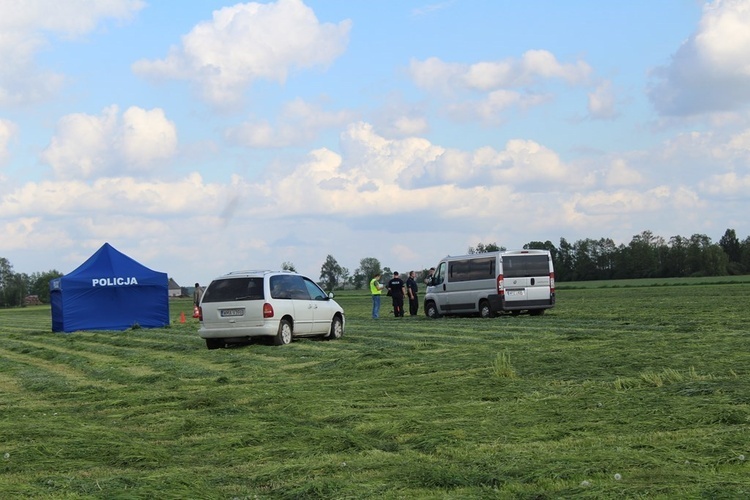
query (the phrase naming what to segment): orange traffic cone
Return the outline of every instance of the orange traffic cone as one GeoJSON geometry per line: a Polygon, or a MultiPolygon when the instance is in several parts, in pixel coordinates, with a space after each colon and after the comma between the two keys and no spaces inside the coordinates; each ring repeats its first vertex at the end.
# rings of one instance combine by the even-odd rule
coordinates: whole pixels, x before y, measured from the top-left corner
{"type": "Polygon", "coordinates": [[[180,323],[185,323],[186,321],[185,317],[185,313],[183,312],[181,312],[180,315],[180,323]]]}
{"type": "Polygon", "coordinates": [[[200,316],[200,311],[198,306],[194,306],[193,317],[194,318],[199,318],[200,316]]]}

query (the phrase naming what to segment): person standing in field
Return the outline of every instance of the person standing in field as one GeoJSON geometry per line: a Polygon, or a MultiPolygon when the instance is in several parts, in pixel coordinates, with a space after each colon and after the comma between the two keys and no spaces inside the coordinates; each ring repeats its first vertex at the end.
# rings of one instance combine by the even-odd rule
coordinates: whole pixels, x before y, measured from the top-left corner
{"type": "Polygon", "coordinates": [[[419,305],[418,298],[418,287],[417,283],[415,279],[416,275],[416,271],[410,271],[406,283],[406,288],[408,295],[410,316],[416,316],[418,312],[419,305]]]}
{"type": "Polygon", "coordinates": [[[423,280],[426,286],[433,286],[434,284],[434,278],[435,268],[431,267],[429,270],[427,277],[423,280]]]}
{"type": "Polygon", "coordinates": [[[200,286],[196,281],[193,294],[194,306],[197,307],[201,304],[200,303],[203,294],[203,290],[200,286]]]}
{"type": "Polygon", "coordinates": [[[404,317],[404,312],[403,307],[404,303],[405,285],[403,280],[399,276],[398,272],[394,271],[393,277],[389,282],[387,286],[392,299],[393,308],[395,317],[404,317]]]}
{"type": "Polygon", "coordinates": [[[370,289],[372,297],[372,319],[379,319],[379,312],[381,301],[381,292],[384,287],[379,281],[381,277],[380,272],[371,279],[370,284],[370,289]]]}

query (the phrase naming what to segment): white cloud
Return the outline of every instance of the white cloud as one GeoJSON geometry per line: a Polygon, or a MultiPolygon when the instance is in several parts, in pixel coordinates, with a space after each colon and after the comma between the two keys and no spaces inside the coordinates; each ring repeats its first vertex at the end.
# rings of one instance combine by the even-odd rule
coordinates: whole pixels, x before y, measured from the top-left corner
{"type": "MultiPolygon", "coordinates": [[[[476,244],[473,235],[483,235],[504,245],[524,244],[517,235],[540,234],[529,239],[547,239],[576,230],[591,238],[591,227],[608,227],[626,235],[651,227],[648,222],[655,212],[666,214],[704,210],[704,203],[690,186],[644,186],[643,190],[630,187],[642,182],[641,174],[623,159],[611,162],[600,189],[591,193],[593,175],[563,161],[556,152],[530,139],[512,139],[501,149],[483,147],[468,151],[446,148],[422,138],[389,139],[378,134],[369,123],[352,123],[340,137],[340,154],[325,148],[311,151],[304,161],[281,169],[275,162],[253,182],[234,175],[228,182],[205,182],[197,172],[182,178],[156,181],[124,176],[30,182],[0,196],[0,228],[14,238],[0,240],[0,250],[55,245],[78,252],[65,254],[72,267],[88,256],[79,254],[82,247],[94,249],[107,240],[122,250],[119,241],[138,241],[135,256],[155,255],[149,267],[200,269],[199,281],[240,266],[276,266],[289,259],[309,273],[311,263],[319,266],[341,234],[351,239],[348,252],[361,252],[359,256],[376,256],[403,269],[428,264],[447,250],[455,252],[476,244]],[[416,253],[407,257],[399,250],[404,246],[417,249],[437,226],[451,241],[446,247],[424,249],[439,255],[416,253]],[[289,241],[304,242],[304,252],[289,241]],[[508,214],[512,214],[513,224],[508,225],[508,214]]],[[[114,109],[97,116],[82,116],[109,135],[124,121],[114,109]]],[[[356,267],[356,262],[340,262],[344,265],[356,267]]],[[[149,116],[141,110],[136,117],[149,116]]]]}
{"type": "Polygon", "coordinates": [[[61,245],[71,245],[71,239],[67,232],[70,228],[53,224],[41,217],[21,217],[0,224],[1,231],[4,236],[0,241],[0,251],[7,251],[38,248],[55,248],[61,245]]]}
{"type": "Polygon", "coordinates": [[[266,121],[249,121],[227,130],[226,137],[231,141],[248,147],[269,148],[279,148],[289,146],[302,146],[314,140],[322,130],[335,127],[340,127],[356,118],[354,112],[343,110],[335,112],[326,111],[320,104],[307,102],[301,99],[297,99],[286,104],[279,117],[278,122],[275,126],[266,121]]]}
{"type": "Polygon", "coordinates": [[[485,98],[477,101],[465,101],[447,105],[447,112],[454,120],[465,122],[479,121],[485,124],[498,124],[504,120],[504,112],[512,108],[527,109],[542,104],[551,100],[552,96],[548,94],[524,93],[506,90],[496,90],[487,94],[485,98]]]}
{"type": "Polygon", "coordinates": [[[594,119],[612,119],[618,116],[618,112],[616,108],[616,101],[611,81],[604,81],[596,87],[593,92],[589,93],[588,102],[589,116],[594,119]]]}
{"type": "Polygon", "coordinates": [[[604,182],[607,187],[616,187],[634,185],[642,183],[644,179],[641,173],[629,166],[625,160],[621,159],[614,160],[606,173],[604,182]]]}
{"type": "Polygon", "coordinates": [[[145,5],[142,0],[26,0],[21,2],[4,1],[0,3],[0,83],[0,106],[15,105],[39,101],[47,98],[59,89],[64,80],[63,75],[36,67],[34,59],[37,52],[48,45],[50,37],[58,36],[72,38],[89,33],[105,18],[128,19],[145,5]]]}
{"type": "Polygon", "coordinates": [[[15,138],[17,134],[17,126],[12,121],[4,119],[0,119],[0,166],[6,161],[9,156],[9,145],[13,138],[15,138]]]}
{"type": "Polygon", "coordinates": [[[437,92],[447,99],[446,110],[453,119],[460,121],[478,120],[486,124],[496,124],[502,122],[504,113],[512,108],[527,109],[547,102],[554,97],[543,89],[546,82],[561,81],[569,85],[586,85],[593,70],[583,60],[568,64],[560,63],[552,53],[544,50],[529,50],[519,59],[508,59],[500,61],[484,61],[472,64],[445,62],[435,57],[421,61],[412,59],[408,72],[415,86],[431,92],[437,92]]]}
{"type": "Polygon", "coordinates": [[[750,103],[750,3],[744,0],[715,0],[704,5],[703,14],[696,32],[681,45],[668,65],[656,68],[653,73],[654,79],[648,93],[652,102],[660,114],[677,116],[729,111],[733,111],[750,103]]]}
{"type": "Polygon", "coordinates": [[[400,116],[393,120],[389,128],[391,134],[400,137],[420,135],[428,131],[429,125],[426,118],[419,116],[400,116]]]}
{"type": "Polygon", "coordinates": [[[697,196],[693,194],[687,195],[693,191],[683,187],[677,188],[662,185],[643,191],[625,190],[609,191],[597,191],[575,196],[576,209],[582,213],[590,215],[631,215],[639,213],[649,213],[672,208],[690,209],[699,208],[702,204],[697,196]]]}
{"type": "Polygon", "coordinates": [[[193,82],[206,99],[218,105],[230,105],[240,101],[243,93],[255,80],[262,79],[284,83],[290,71],[300,68],[327,67],[346,49],[351,23],[348,19],[337,24],[319,22],[313,11],[300,0],[278,0],[267,4],[251,3],[239,4],[214,11],[211,20],[200,23],[184,36],[180,47],[173,47],[165,59],[152,61],[142,60],[133,64],[133,70],[142,76],[159,79],[185,79],[193,82]]]}
{"type": "Polygon", "coordinates": [[[243,184],[237,177],[229,185],[206,184],[198,173],[194,173],[182,179],[164,181],[142,180],[131,177],[105,177],[92,182],[76,180],[29,182],[0,199],[0,213],[7,217],[42,216],[66,216],[79,217],[90,213],[116,215],[120,214],[166,216],[180,214],[214,214],[217,220],[226,203],[243,184]]]}
{"type": "Polygon", "coordinates": [[[167,119],[161,109],[146,110],[136,107],[131,107],[124,112],[120,118],[118,106],[111,106],[104,109],[99,116],[78,113],[65,116],[58,122],[55,135],[48,146],[41,154],[41,159],[52,167],[56,175],[61,178],[89,179],[101,175],[108,175],[125,172],[148,172],[156,163],[169,160],[175,153],[177,145],[176,125],[167,119]]]}
{"type": "Polygon", "coordinates": [[[412,60],[410,64],[410,74],[414,83],[419,87],[429,90],[438,90],[449,93],[466,90],[489,92],[500,89],[525,88],[545,80],[558,79],[572,85],[586,84],[591,72],[590,66],[582,60],[572,64],[561,64],[552,53],[544,50],[529,50],[519,59],[510,59],[492,62],[481,62],[473,64],[447,63],[435,57],[429,58],[424,61],[412,60]]]}
{"type": "Polygon", "coordinates": [[[719,196],[723,197],[748,199],[750,190],[750,174],[744,175],[740,175],[735,172],[729,172],[727,173],[715,175],[708,178],[700,183],[700,189],[713,196],[719,196]]]}

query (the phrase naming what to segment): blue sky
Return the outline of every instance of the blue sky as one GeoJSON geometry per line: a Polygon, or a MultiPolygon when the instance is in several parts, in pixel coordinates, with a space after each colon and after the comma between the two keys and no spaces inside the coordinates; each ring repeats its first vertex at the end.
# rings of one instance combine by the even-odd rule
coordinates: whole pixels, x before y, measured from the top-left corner
{"type": "Polygon", "coordinates": [[[750,235],[747,213],[750,182],[750,2],[677,0],[620,2],[447,0],[443,2],[282,0],[267,2],[97,0],[0,2],[0,232],[0,253],[20,272],[74,269],[105,242],[187,286],[233,269],[278,268],[287,261],[316,279],[328,254],[353,273],[363,257],[374,257],[393,270],[423,269],[447,254],[460,254],[480,242],[517,248],[530,241],[612,238],[622,244],[646,229],[663,238],[704,233],[716,241],[731,227],[741,239],[750,235]]]}

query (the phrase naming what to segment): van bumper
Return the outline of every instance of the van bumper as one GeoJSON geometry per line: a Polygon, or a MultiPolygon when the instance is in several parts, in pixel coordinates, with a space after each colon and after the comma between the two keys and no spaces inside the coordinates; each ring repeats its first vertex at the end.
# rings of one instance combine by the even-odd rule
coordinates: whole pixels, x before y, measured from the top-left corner
{"type": "Polygon", "coordinates": [[[555,296],[553,293],[549,299],[541,300],[529,300],[507,301],[503,296],[497,295],[490,297],[490,307],[497,312],[538,309],[548,309],[554,307],[555,303],[555,296]]]}

